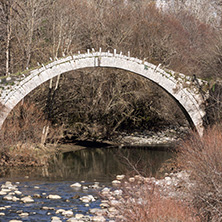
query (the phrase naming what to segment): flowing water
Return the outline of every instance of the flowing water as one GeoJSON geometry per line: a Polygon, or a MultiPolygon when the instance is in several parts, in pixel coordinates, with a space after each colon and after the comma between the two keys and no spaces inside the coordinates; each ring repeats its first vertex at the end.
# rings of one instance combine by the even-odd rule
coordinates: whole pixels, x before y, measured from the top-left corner
{"type": "MultiPolygon", "coordinates": [[[[13,219],[24,221],[51,221],[52,216],[60,217],[61,221],[66,221],[67,217],[55,213],[59,209],[71,210],[75,214],[80,213],[85,215],[89,214],[89,209],[95,208],[99,208],[101,201],[98,194],[99,190],[92,187],[95,184],[101,187],[110,186],[116,175],[121,174],[131,175],[139,172],[144,175],[159,177],[158,171],[164,163],[172,157],[172,153],[165,151],[157,151],[142,149],[92,148],[82,150],[64,153],[53,157],[51,162],[48,166],[36,168],[21,169],[15,168],[7,170],[5,176],[0,178],[0,185],[4,184],[7,180],[18,186],[18,190],[22,192],[22,195],[26,196],[30,195],[34,199],[34,203],[22,203],[20,200],[15,202],[11,201],[3,200],[4,195],[0,196],[0,221],[9,221],[13,219]],[[97,200],[88,204],[82,203],[79,197],[92,194],[97,200]],[[88,187],[88,190],[73,188],[69,186],[75,182],[79,182],[84,186],[88,187]],[[61,195],[61,199],[53,200],[46,198],[51,194],[61,195]],[[28,213],[27,217],[21,217],[22,212],[28,213]]],[[[16,197],[21,198],[21,196],[16,197]]]]}

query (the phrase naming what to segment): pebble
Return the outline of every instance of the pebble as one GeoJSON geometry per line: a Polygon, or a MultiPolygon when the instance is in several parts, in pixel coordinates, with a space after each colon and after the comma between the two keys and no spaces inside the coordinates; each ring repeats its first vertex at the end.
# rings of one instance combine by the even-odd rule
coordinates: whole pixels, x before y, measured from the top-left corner
{"type": "Polygon", "coordinates": [[[125,175],[117,175],[116,178],[118,180],[123,180],[125,177],[125,175]]]}
{"type": "Polygon", "coordinates": [[[21,195],[22,193],[23,192],[16,190],[18,191],[15,191],[16,196],[17,195],[21,195]]]}
{"type": "Polygon", "coordinates": [[[50,199],[56,200],[57,199],[61,199],[61,196],[57,195],[48,195],[47,198],[50,199]]]}
{"type": "Polygon", "coordinates": [[[8,222],[23,222],[20,220],[11,220],[8,222]]]}
{"type": "Polygon", "coordinates": [[[62,209],[59,209],[54,213],[58,214],[62,213],[66,210],[62,209]]]}
{"type": "Polygon", "coordinates": [[[69,222],[84,222],[84,221],[77,219],[73,217],[71,218],[70,218],[66,221],[69,222]]]}
{"type": "Polygon", "coordinates": [[[136,182],[135,181],[135,179],[136,178],[132,177],[128,179],[130,183],[136,182]]]}
{"type": "Polygon", "coordinates": [[[51,217],[51,222],[62,222],[60,218],[55,216],[51,217]]]}
{"type": "Polygon", "coordinates": [[[84,217],[84,215],[82,214],[76,214],[75,217],[76,219],[80,219],[84,217]]]}
{"type": "Polygon", "coordinates": [[[62,212],[62,215],[68,217],[72,217],[73,215],[73,211],[69,210],[67,211],[62,212]]]}
{"type": "Polygon", "coordinates": [[[5,216],[5,213],[1,212],[0,211],[0,216],[5,216]]]}
{"type": "Polygon", "coordinates": [[[29,215],[29,213],[22,213],[18,215],[21,217],[28,217],[29,215]]]}
{"type": "Polygon", "coordinates": [[[91,195],[86,195],[88,196],[84,196],[79,199],[83,202],[86,203],[87,203],[95,201],[95,198],[91,195]]]}
{"type": "Polygon", "coordinates": [[[106,221],[105,217],[101,216],[93,216],[92,219],[92,221],[101,222],[106,221]]]}
{"type": "Polygon", "coordinates": [[[75,184],[71,184],[70,187],[77,188],[81,188],[82,185],[79,183],[73,183],[75,184]]]}
{"type": "Polygon", "coordinates": [[[32,196],[29,196],[21,198],[21,201],[25,203],[32,203],[35,201],[30,197],[32,196]]]}
{"type": "Polygon", "coordinates": [[[122,183],[118,180],[113,180],[112,183],[112,185],[118,185],[122,183]]]}
{"type": "Polygon", "coordinates": [[[12,201],[13,196],[9,195],[7,195],[3,197],[3,200],[12,201]]]}
{"type": "Polygon", "coordinates": [[[1,190],[0,193],[1,197],[2,196],[7,194],[7,192],[1,190]]]}

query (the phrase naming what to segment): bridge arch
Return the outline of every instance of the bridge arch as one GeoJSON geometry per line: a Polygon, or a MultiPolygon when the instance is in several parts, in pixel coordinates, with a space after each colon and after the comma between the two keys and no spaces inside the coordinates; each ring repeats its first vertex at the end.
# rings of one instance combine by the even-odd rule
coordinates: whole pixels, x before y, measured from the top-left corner
{"type": "MultiPolygon", "coordinates": [[[[148,62],[131,57],[116,53],[115,49],[113,53],[107,52],[90,52],[88,49],[88,52],[83,54],[74,55],[52,61],[46,65],[42,65],[31,71],[27,71],[20,75],[8,78],[0,83],[1,90],[0,101],[2,106],[0,109],[0,128],[1,128],[10,111],[28,94],[37,87],[48,80],[54,77],[67,72],[84,68],[97,67],[116,68],[128,71],[142,76],[150,80],[158,85],[165,90],[168,94],[172,96],[179,106],[185,115],[191,126],[191,127],[196,129],[201,136],[203,133],[203,118],[205,114],[205,111],[202,105],[204,103],[204,99],[199,92],[199,88],[194,84],[191,77],[178,73],[169,70],[165,70],[148,62]]],[[[199,84],[206,84],[202,81],[199,81],[199,84]]]]}

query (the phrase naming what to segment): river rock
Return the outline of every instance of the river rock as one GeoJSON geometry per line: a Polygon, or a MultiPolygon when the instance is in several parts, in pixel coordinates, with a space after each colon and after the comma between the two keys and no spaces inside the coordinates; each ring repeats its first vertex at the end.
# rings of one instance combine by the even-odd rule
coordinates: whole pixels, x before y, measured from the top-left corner
{"type": "Polygon", "coordinates": [[[95,201],[95,198],[91,195],[86,195],[88,196],[84,196],[79,199],[83,202],[86,203],[87,203],[95,201]]]}
{"type": "Polygon", "coordinates": [[[54,207],[50,207],[44,206],[40,209],[45,210],[55,210],[55,208],[54,207]]]}
{"type": "Polygon", "coordinates": [[[20,191],[16,190],[14,193],[17,195],[21,195],[23,193],[20,191]]]}
{"type": "Polygon", "coordinates": [[[115,190],[113,193],[117,196],[121,196],[123,193],[123,191],[121,190],[115,190]]]}
{"type": "Polygon", "coordinates": [[[71,185],[70,186],[70,187],[77,188],[81,188],[82,185],[81,184],[77,182],[78,183],[75,183],[71,185]]]}
{"type": "Polygon", "coordinates": [[[136,178],[132,177],[128,179],[130,183],[136,182],[135,181],[135,179],[136,178]]]}
{"type": "Polygon", "coordinates": [[[12,199],[13,203],[14,202],[21,200],[15,196],[13,196],[12,199]]]}
{"type": "Polygon", "coordinates": [[[70,218],[66,221],[69,222],[85,222],[82,220],[80,220],[76,218],[72,217],[73,218],[70,218]]]}
{"type": "Polygon", "coordinates": [[[113,180],[112,183],[112,185],[120,185],[122,183],[118,180],[113,180]]]}
{"type": "Polygon", "coordinates": [[[75,217],[75,219],[80,219],[84,217],[84,215],[82,214],[76,214],[75,217]]]}
{"type": "Polygon", "coordinates": [[[72,210],[69,210],[62,212],[62,215],[68,217],[72,217],[73,215],[73,211],[72,210]]]}
{"type": "Polygon", "coordinates": [[[7,195],[7,192],[1,190],[0,193],[1,196],[7,195]]]}
{"type": "Polygon", "coordinates": [[[3,197],[3,200],[12,201],[13,196],[11,195],[7,195],[3,197]]]}
{"type": "Polygon", "coordinates": [[[110,205],[106,202],[102,202],[100,205],[101,208],[108,208],[110,205]]]}
{"type": "Polygon", "coordinates": [[[25,212],[18,215],[21,217],[28,217],[29,215],[29,213],[25,213],[25,212]]]}
{"type": "Polygon", "coordinates": [[[33,197],[36,198],[41,198],[41,195],[39,194],[34,194],[33,197]]]}
{"type": "Polygon", "coordinates": [[[20,220],[11,220],[8,222],[23,222],[20,220]]]}
{"type": "Polygon", "coordinates": [[[101,222],[107,221],[106,220],[104,216],[93,216],[92,219],[92,221],[101,222]]]}
{"type": "Polygon", "coordinates": [[[5,216],[5,213],[4,212],[0,212],[0,216],[5,216]]]}
{"type": "Polygon", "coordinates": [[[25,203],[33,203],[34,201],[31,196],[27,196],[22,198],[21,197],[21,201],[25,203]]]}
{"type": "Polygon", "coordinates": [[[51,194],[46,197],[49,199],[54,199],[52,200],[61,199],[61,196],[57,195],[51,195],[51,194]]]}
{"type": "Polygon", "coordinates": [[[51,222],[62,222],[62,220],[58,217],[55,216],[51,217],[51,222]]]}
{"type": "Polygon", "coordinates": [[[117,175],[116,178],[118,180],[123,180],[125,177],[125,175],[117,175]]]}
{"type": "Polygon", "coordinates": [[[99,182],[95,182],[94,185],[90,186],[94,189],[99,189],[100,187],[99,186],[99,182]]]}
{"type": "Polygon", "coordinates": [[[62,209],[59,209],[54,213],[58,214],[62,213],[66,210],[62,209]]]}

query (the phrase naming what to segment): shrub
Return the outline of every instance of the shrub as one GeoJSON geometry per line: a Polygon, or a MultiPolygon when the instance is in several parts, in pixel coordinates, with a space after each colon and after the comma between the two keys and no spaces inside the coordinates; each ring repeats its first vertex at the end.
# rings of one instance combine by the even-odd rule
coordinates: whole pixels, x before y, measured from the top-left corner
{"type": "Polygon", "coordinates": [[[194,205],[198,210],[202,220],[201,221],[222,221],[222,155],[222,135],[221,128],[217,127],[212,127],[206,131],[203,137],[201,138],[195,133],[192,134],[189,139],[184,142],[180,147],[178,154],[177,161],[180,167],[186,171],[190,172],[191,181],[193,185],[188,186],[187,193],[190,197],[194,205]]]}
{"type": "Polygon", "coordinates": [[[56,142],[59,137],[60,128],[56,129],[56,130],[52,128],[50,122],[44,118],[44,113],[33,104],[29,102],[25,102],[17,105],[12,111],[9,115],[4,124],[0,132],[0,139],[1,143],[0,152],[0,165],[4,165],[15,166],[19,165],[30,166],[36,166],[43,165],[47,159],[46,150],[43,143],[52,141],[56,142]],[[44,135],[43,131],[47,128],[49,129],[44,135]]]}
{"type": "Polygon", "coordinates": [[[123,190],[125,191],[124,195],[125,197],[119,206],[118,209],[121,216],[116,220],[118,221],[145,222],[143,221],[150,222],[194,222],[201,221],[194,215],[194,211],[187,205],[183,202],[174,199],[169,197],[163,197],[159,192],[155,185],[151,184],[146,184],[144,185],[127,187],[129,188],[123,190]]]}

